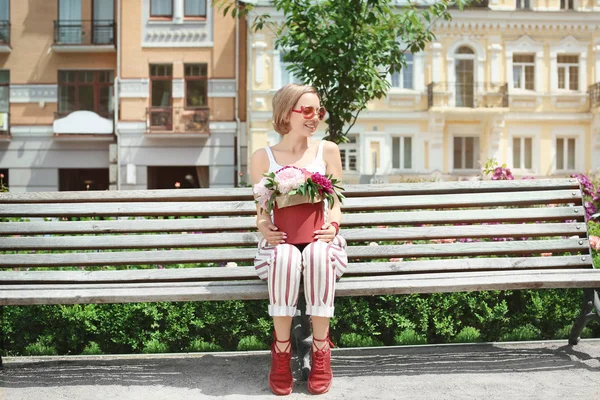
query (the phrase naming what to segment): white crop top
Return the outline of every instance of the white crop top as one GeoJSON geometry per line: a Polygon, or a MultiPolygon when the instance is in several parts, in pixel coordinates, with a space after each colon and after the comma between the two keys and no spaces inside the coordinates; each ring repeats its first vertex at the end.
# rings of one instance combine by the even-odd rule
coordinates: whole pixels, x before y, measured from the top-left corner
{"type": "MultiPolygon", "coordinates": [[[[322,140],[319,144],[318,150],[315,159],[311,163],[304,168],[312,173],[317,172],[323,175],[327,174],[326,173],[326,167],[325,163],[323,159],[323,147],[324,141],[322,140]]],[[[270,163],[268,172],[275,172],[279,170],[284,167],[276,162],[276,161],[270,147],[265,147],[270,163]]]]}

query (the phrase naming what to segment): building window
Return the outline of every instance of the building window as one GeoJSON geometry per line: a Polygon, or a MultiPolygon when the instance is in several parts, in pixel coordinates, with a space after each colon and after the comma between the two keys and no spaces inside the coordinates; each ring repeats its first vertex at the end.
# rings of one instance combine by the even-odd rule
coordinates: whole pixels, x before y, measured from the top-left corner
{"type": "Polygon", "coordinates": [[[10,44],[10,4],[9,0],[0,0],[0,44],[10,44]]]}
{"type": "Polygon", "coordinates": [[[203,166],[195,166],[147,166],[147,175],[148,179],[147,184],[147,189],[184,189],[205,188],[209,187],[209,167],[203,166]]]}
{"type": "Polygon", "coordinates": [[[456,170],[465,169],[470,170],[478,168],[479,164],[480,146],[479,141],[479,137],[454,137],[453,144],[453,168],[456,170]]]}
{"type": "Polygon", "coordinates": [[[513,169],[532,169],[532,165],[533,151],[532,146],[533,138],[518,137],[514,137],[513,140],[513,169]]]}
{"type": "Polygon", "coordinates": [[[516,8],[518,9],[525,10],[529,10],[530,8],[530,0],[516,0],[516,8]]]}
{"type": "Polygon", "coordinates": [[[399,71],[394,72],[391,76],[391,86],[394,88],[413,89],[413,72],[414,62],[413,55],[412,53],[405,54],[406,62],[406,66],[399,71]]]}
{"type": "Polygon", "coordinates": [[[59,116],[63,116],[75,111],[83,110],[92,111],[105,118],[109,118],[112,114],[113,110],[113,89],[114,71],[59,71],[58,84],[59,95],[58,104],[58,112],[59,116]]]}
{"type": "Polygon", "coordinates": [[[152,64],[150,67],[150,92],[151,97],[150,102],[151,107],[148,111],[150,128],[162,130],[173,130],[172,89],[172,65],[168,64],[152,64]]]}
{"type": "Polygon", "coordinates": [[[184,12],[184,16],[187,17],[197,18],[198,17],[206,17],[206,0],[185,0],[184,12]]]}
{"type": "Polygon", "coordinates": [[[284,51],[280,51],[279,54],[280,61],[281,79],[281,86],[284,86],[288,84],[293,83],[302,84],[301,80],[292,72],[287,70],[288,66],[292,65],[292,63],[284,61],[284,58],[287,53],[284,51]]]}
{"type": "Polygon", "coordinates": [[[575,171],[575,152],[576,138],[556,138],[556,171],[575,171]]]}
{"type": "Polygon", "coordinates": [[[185,81],[185,88],[186,108],[207,107],[207,95],[208,91],[207,84],[207,64],[186,64],[184,69],[185,81]]]}
{"type": "Polygon", "coordinates": [[[172,65],[168,64],[155,64],[150,66],[151,96],[151,107],[171,107],[172,101],[172,65]]]}
{"type": "Polygon", "coordinates": [[[455,103],[456,107],[475,107],[475,86],[474,82],[475,78],[475,52],[469,46],[460,46],[457,50],[454,56],[455,58],[455,72],[456,82],[454,83],[455,87],[455,103]]]}
{"type": "MultiPolygon", "coordinates": [[[[0,70],[0,113],[5,114],[9,113],[9,103],[10,81],[10,70],[0,70]]],[[[0,121],[0,126],[3,126],[3,121],[0,121]]]]}
{"type": "Polygon", "coordinates": [[[341,158],[342,162],[342,167],[344,171],[358,171],[358,135],[348,135],[349,143],[343,143],[339,145],[341,158]]]}
{"type": "Polygon", "coordinates": [[[519,55],[515,54],[513,57],[513,89],[534,90],[535,62],[535,56],[532,54],[523,54],[519,55]]]}
{"type": "Polygon", "coordinates": [[[169,18],[173,18],[173,0],[151,0],[150,5],[150,17],[169,18]]]}
{"type": "Polygon", "coordinates": [[[109,190],[109,169],[107,168],[90,169],[82,168],[78,168],[76,169],[59,169],[59,191],[80,191],[103,190],[109,190]]]}
{"type": "Polygon", "coordinates": [[[577,91],[579,88],[578,82],[579,80],[579,57],[576,55],[557,55],[558,75],[558,89],[577,91]]]}
{"type": "Polygon", "coordinates": [[[412,169],[412,137],[406,136],[401,137],[392,137],[392,168],[397,169],[412,169]]]}
{"type": "Polygon", "coordinates": [[[574,8],[574,0],[561,0],[560,3],[560,9],[563,10],[573,10],[574,8]]]}
{"type": "Polygon", "coordinates": [[[0,168],[0,194],[3,190],[3,188],[10,188],[9,181],[9,169],[7,168],[0,168]]]}

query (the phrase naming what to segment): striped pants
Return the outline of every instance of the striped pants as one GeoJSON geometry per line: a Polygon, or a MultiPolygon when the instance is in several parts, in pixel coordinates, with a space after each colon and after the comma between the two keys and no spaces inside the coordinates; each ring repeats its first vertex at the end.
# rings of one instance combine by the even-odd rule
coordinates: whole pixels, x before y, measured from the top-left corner
{"type": "Polygon", "coordinates": [[[338,234],[331,243],[319,241],[308,244],[301,252],[295,245],[285,244],[270,246],[265,239],[261,240],[258,247],[258,252],[254,262],[255,269],[260,278],[267,281],[270,301],[269,310],[269,315],[274,316],[295,316],[299,293],[301,278],[304,277],[304,293],[307,307],[305,314],[322,317],[334,317],[334,300],[336,279],[340,278],[345,271],[348,260],[346,252],[346,241],[338,234]]]}

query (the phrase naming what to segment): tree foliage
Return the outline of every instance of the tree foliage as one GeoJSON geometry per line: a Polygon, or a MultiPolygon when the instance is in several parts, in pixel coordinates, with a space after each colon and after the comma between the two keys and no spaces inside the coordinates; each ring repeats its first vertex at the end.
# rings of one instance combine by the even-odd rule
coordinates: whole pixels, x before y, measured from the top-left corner
{"type": "MultiPolygon", "coordinates": [[[[278,12],[283,14],[283,20],[276,20],[267,13],[255,15],[252,27],[253,31],[272,30],[276,38],[275,47],[286,50],[283,61],[289,63],[288,70],[306,84],[312,85],[317,89],[328,112],[327,125],[327,138],[338,143],[347,141],[346,136],[356,121],[360,112],[366,109],[371,100],[384,98],[391,85],[386,76],[401,70],[406,64],[405,52],[417,53],[424,50],[427,44],[436,38],[431,29],[436,20],[451,20],[450,8],[455,7],[462,10],[471,0],[443,0],[427,6],[417,6],[411,3],[398,7],[395,0],[273,0],[272,5],[278,12]]],[[[222,9],[224,14],[230,13],[235,17],[243,17],[256,8],[253,4],[236,2],[231,0],[219,0],[215,3],[222,9]]]]}

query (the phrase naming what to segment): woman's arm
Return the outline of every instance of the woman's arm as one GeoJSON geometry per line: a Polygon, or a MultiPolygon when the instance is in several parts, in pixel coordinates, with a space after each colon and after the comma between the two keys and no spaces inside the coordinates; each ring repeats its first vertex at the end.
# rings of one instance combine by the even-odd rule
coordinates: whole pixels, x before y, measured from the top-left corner
{"type": "MultiPolygon", "coordinates": [[[[256,224],[257,228],[270,245],[276,245],[285,242],[286,234],[283,232],[278,232],[276,226],[272,223],[270,214],[263,209],[257,203],[257,217],[256,224]]],[[[251,180],[254,187],[262,178],[264,173],[268,172],[269,166],[269,160],[265,150],[263,149],[259,149],[251,156],[251,180]]]]}
{"type": "MultiPolygon", "coordinates": [[[[324,143],[323,156],[326,166],[326,174],[330,175],[341,182],[342,178],[342,167],[340,151],[338,145],[333,142],[327,141],[324,143]]],[[[323,226],[323,230],[317,231],[315,233],[315,238],[329,242],[336,236],[336,228],[330,223],[335,222],[339,225],[341,221],[342,212],[341,211],[341,204],[335,195],[333,207],[328,210],[328,222],[323,226]]]]}

